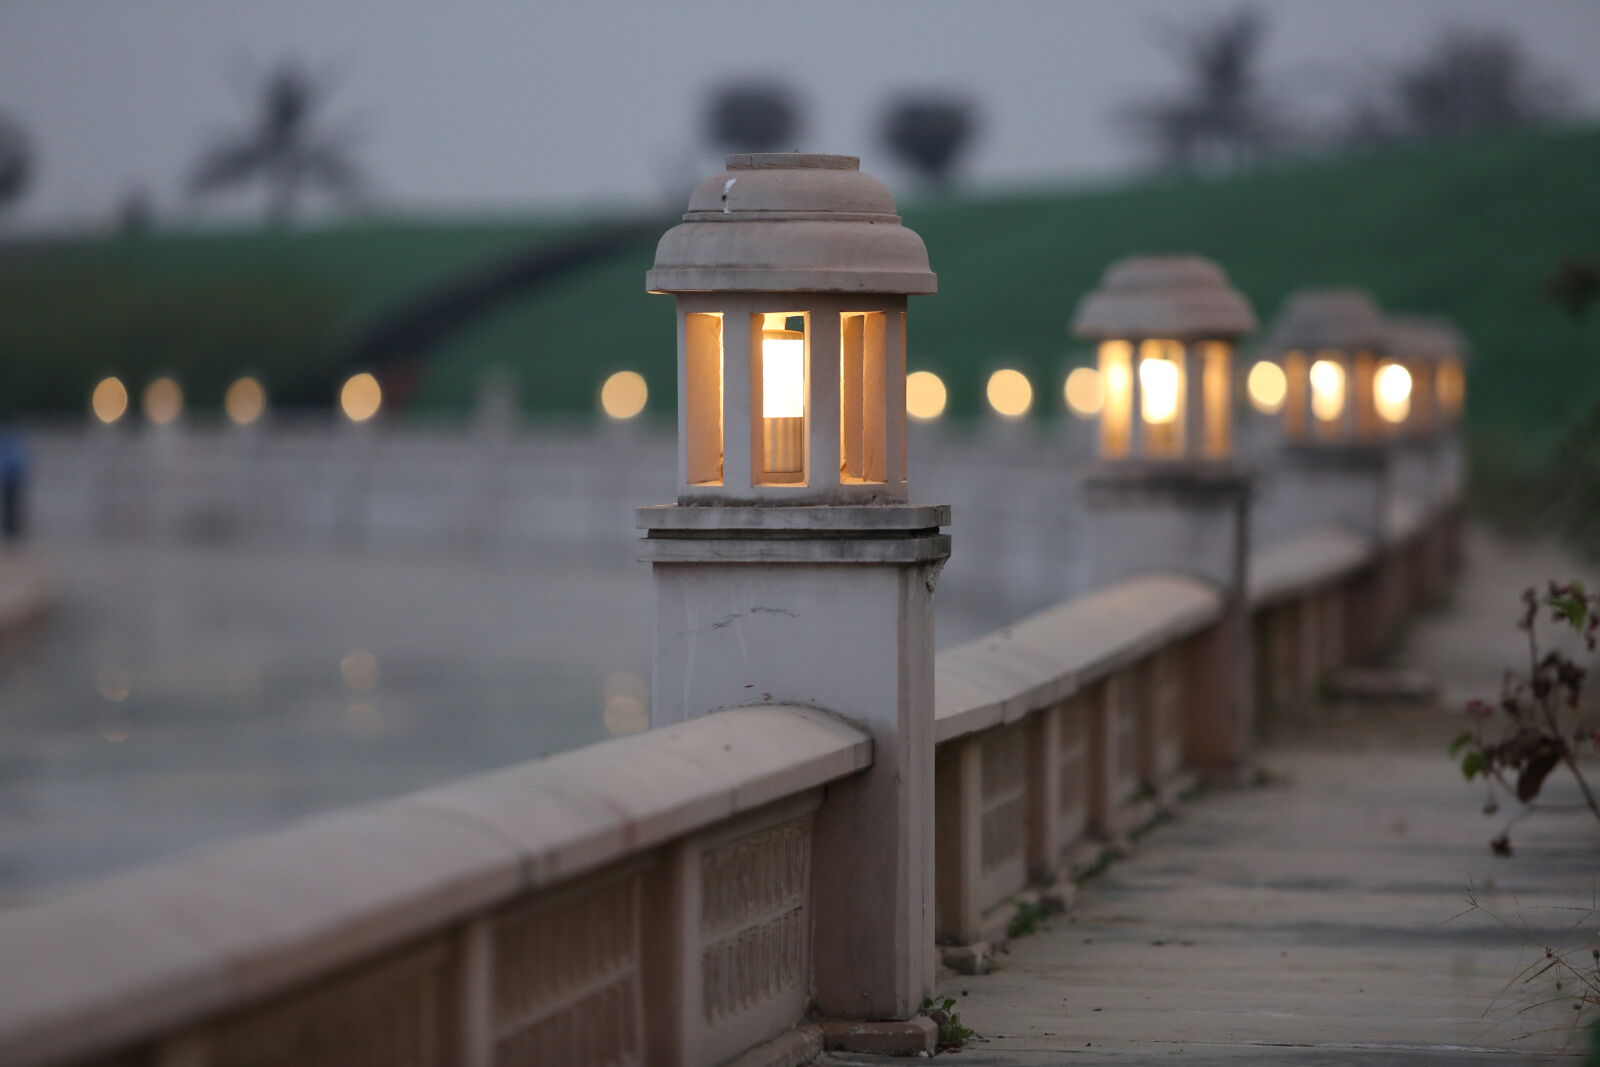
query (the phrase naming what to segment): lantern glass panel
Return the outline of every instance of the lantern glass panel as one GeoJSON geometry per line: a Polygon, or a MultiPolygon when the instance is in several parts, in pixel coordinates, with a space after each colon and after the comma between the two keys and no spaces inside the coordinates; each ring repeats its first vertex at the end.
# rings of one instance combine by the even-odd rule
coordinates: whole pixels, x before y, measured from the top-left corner
{"type": "Polygon", "coordinates": [[[840,323],[840,476],[841,483],[882,483],[887,480],[888,418],[886,339],[886,316],[884,312],[843,312],[840,323]]]}
{"type": "Polygon", "coordinates": [[[1101,343],[1099,350],[1099,364],[1103,395],[1100,428],[1100,450],[1102,457],[1117,458],[1128,455],[1130,444],[1133,387],[1132,370],[1132,345],[1125,340],[1108,340],[1101,343]]]}
{"type": "Polygon", "coordinates": [[[757,414],[760,430],[760,460],[756,484],[801,485],[806,483],[807,314],[800,312],[768,312],[753,316],[752,373],[752,410],[757,414]]]}
{"type": "Polygon", "coordinates": [[[723,456],[724,442],[723,315],[715,313],[689,313],[684,316],[684,370],[683,417],[685,482],[692,485],[721,485],[723,481],[723,456]]]}
{"type": "Polygon", "coordinates": [[[1380,364],[1373,378],[1373,403],[1377,416],[1386,423],[1396,426],[1406,421],[1411,409],[1413,384],[1410,372],[1400,363],[1391,361],[1380,364]]]}
{"type": "Polygon", "coordinates": [[[1341,353],[1330,349],[1318,352],[1307,373],[1311,393],[1310,404],[1319,436],[1328,439],[1340,436],[1341,420],[1346,407],[1347,374],[1341,353]]]}
{"type": "Polygon", "coordinates": [[[1139,375],[1140,411],[1145,455],[1176,457],[1184,455],[1184,426],[1185,386],[1183,360],[1183,347],[1179,342],[1166,340],[1146,340],[1140,345],[1139,375]]]}
{"type": "Polygon", "coordinates": [[[1201,366],[1204,413],[1204,430],[1202,449],[1205,456],[1212,458],[1227,458],[1231,449],[1231,347],[1224,342],[1204,342],[1199,349],[1201,366]]]}

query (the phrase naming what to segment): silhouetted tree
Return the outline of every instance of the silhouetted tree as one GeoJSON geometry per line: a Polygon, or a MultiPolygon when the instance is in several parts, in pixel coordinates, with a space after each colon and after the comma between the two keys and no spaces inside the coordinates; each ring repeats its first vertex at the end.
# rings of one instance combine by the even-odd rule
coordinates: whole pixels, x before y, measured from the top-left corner
{"type": "Polygon", "coordinates": [[[33,149],[26,132],[16,120],[0,111],[0,213],[5,210],[21,198],[27,191],[31,183],[34,165],[33,149]]]}
{"type": "Polygon", "coordinates": [[[247,183],[261,182],[266,188],[266,218],[271,225],[290,222],[303,189],[319,189],[347,205],[359,203],[365,194],[368,182],[352,158],[350,134],[326,132],[319,128],[319,115],[331,88],[326,78],[317,78],[295,63],[287,62],[268,72],[261,80],[255,100],[256,113],[249,128],[219,141],[202,154],[188,182],[191,195],[202,196],[247,183]]]}
{"type": "Polygon", "coordinates": [[[1160,166],[1183,170],[1236,166],[1271,154],[1281,138],[1278,124],[1261,91],[1258,69],[1267,20],[1255,9],[1242,8],[1209,23],[1164,31],[1160,42],[1184,71],[1188,85],[1177,96],[1140,101],[1128,108],[1123,118],[1136,135],[1152,148],[1160,166]]]}
{"type": "Polygon", "coordinates": [[[1353,101],[1346,123],[1350,140],[1369,143],[1413,138],[1430,139],[1552,125],[1567,114],[1568,91],[1562,81],[1538,70],[1513,37],[1499,30],[1455,28],[1445,32],[1427,54],[1407,63],[1385,81],[1375,95],[1369,92],[1353,101]]]}
{"type": "Polygon", "coordinates": [[[707,136],[714,148],[734,152],[765,152],[794,148],[800,126],[798,101],[793,91],[784,85],[768,82],[742,81],[722,84],[711,89],[707,111],[707,136]]]}
{"type": "Polygon", "coordinates": [[[975,111],[967,100],[935,94],[903,96],[891,104],[886,114],[883,133],[884,142],[901,161],[916,171],[931,185],[947,186],[955,163],[972,138],[976,127],[975,111]]]}

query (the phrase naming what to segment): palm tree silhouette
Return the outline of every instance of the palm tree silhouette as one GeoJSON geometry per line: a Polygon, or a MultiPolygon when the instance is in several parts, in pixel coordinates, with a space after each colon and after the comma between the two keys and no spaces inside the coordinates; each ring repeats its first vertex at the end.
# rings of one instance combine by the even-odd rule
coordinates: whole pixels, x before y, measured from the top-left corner
{"type": "Polygon", "coordinates": [[[246,183],[261,182],[266,188],[266,220],[271,226],[291,222],[303,190],[318,188],[347,206],[361,203],[369,182],[350,155],[351,137],[348,133],[324,132],[317,120],[331,87],[327,79],[316,77],[294,62],[283,62],[260,79],[252,124],[245,130],[222,139],[202,153],[189,179],[190,195],[203,196],[246,183]]]}

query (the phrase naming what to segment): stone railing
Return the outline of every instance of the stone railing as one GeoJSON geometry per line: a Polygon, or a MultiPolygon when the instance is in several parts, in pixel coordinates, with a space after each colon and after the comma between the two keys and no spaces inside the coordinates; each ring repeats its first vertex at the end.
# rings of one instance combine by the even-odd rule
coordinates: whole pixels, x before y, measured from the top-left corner
{"type": "MultiPolygon", "coordinates": [[[[872,740],[859,728],[817,709],[739,707],[346,813],[102,882],[0,916],[0,969],[12,978],[0,1003],[0,1063],[178,1067],[464,1064],[801,1064],[820,1052],[827,1029],[806,1022],[816,945],[848,934],[812,910],[816,887],[849,885],[848,859],[812,844],[830,783],[872,766],[872,740]]],[[[1027,907],[1070,897],[1075,880],[1119,849],[1194,784],[1195,708],[1215,682],[1225,593],[1197,578],[1152,573],[1074,598],[938,655],[935,672],[935,923],[948,964],[976,972],[1027,907]]],[[[1288,706],[1439,587],[1455,562],[1457,509],[1399,502],[1379,543],[1333,527],[1307,530],[1254,553],[1246,592],[1253,624],[1255,705],[1288,706]]]]}
{"type": "MultiPolygon", "coordinates": [[[[960,971],[981,972],[1023,908],[1068,904],[1077,879],[1129,844],[1128,839],[1197,782],[1191,757],[1195,706],[1215,679],[1215,646],[1207,643],[1224,614],[1223,594],[1207,583],[1174,574],[1137,577],[1061,604],[939,655],[936,675],[937,927],[946,963],[960,971]]],[[[1327,672],[1370,650],[1420,603],[1437,594],[1456,564],[1459,514],[1453,506],[1428,511],[1403,499],[1392,509],[1381,547],[1340,528],[1311,529],[1252,555],[1247,593],[1252,626],[1252,699],[1260,715],[1310,699],[1327,672]]]]}
{"type": "Polygon", "coordinates": [[[73,1063],[170,1067],[427,1067],[434,1064],[709,1064],[726,1062],[764,1043],[758,1063],[804,1063],[822,1047],[820,1031],[800,1027],[809,1000],[811,935],[830,935],[809,913],[813,879],[843,876],[812,850],[812,825],[827,783],[870,766],[872,741],[852,725],[815,710],[773,706],[736,709],[481,776],[99,882],[0,918],[0,960],[7,977],[0,1001],[0,1062],[10,1065],[73,1063]]]}

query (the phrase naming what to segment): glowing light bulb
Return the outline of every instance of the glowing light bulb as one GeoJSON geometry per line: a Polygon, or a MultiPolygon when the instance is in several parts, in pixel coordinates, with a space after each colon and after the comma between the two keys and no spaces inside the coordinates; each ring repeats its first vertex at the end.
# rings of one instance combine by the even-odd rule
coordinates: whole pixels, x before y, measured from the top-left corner
{"type": "Polygon", "coordinates": [[[907,412],[915,420],[929,421],[939,418],[947,405],[948,393],[945,385],[938,375],[929,371],[916,371],[909,374],[906,381],[907,401],[907,412]]]}
{"type": "Polygon", "coordinates": [[[1387,363],[1378,370],[1373,383],[1375,408],[1379,416],[1389,423],[1401,423],[1409,414],[1412,389],[1412,379],[1408,369],[1396,363],[1387,363]]]}
{"type": "Polygon", "coordinates": [[[1253,406],[1262,414],[1274,414],[1282,409],[1287,395],[1287,377],[1284,371],[1277,363],[1270,361],[1259,361],[1252,367],[1247,377],[1247,391],[1253,406]]]}
{"type": "MultiPolygon", "coordinates": [[[[1099,414],[1104,406],[1105,397],[1100,373],[1093,368],[1079,367],[1070,372],[1064,384],[1064,397],[1069,410],[1079,418],[1091,418],[1099,414]]],[[[1120,363],[1112,365],[1122,371],[1120,363]]],[[[1127,373],[1123,370],[1123,379],[1127,373]]]]}
{"type": "Polygon", "coordinates": [[[1023,373],[1013,369],[1001,369],[991,373],[986,386],[986,397],[992,409],[1003,418],[1017,419],[1025,415],[1031,405],[1033,393],[1031,384],[1023,373]]]}
{"type": "Polygon", "coordinates": [[[1344,408],[1345,370],[1339,363],[1325,359],[1318,359],[1311,365],[1308,374],[1312,394],[1311,403],[1313,413],[1318,420],[1328,423],[1338,419],[1344,408]]]}
{"type": "Polygon", "coordinates": [[[1139,380],[1141,392],[1141,414],[1146,423],[1159,424],[1171,423],[1177,418],[1179,407],[1180,377],[1178,365],[1170,360],[1158,358],[1144,358],[1139,365],[1139,380]]]}
{"type": "Polygon", "coordinates": [[[762,320],[761,365],[764,464],[767,480],[780,483],[800,483],[804,478],[805,445],[805,334],[785,328],[789,317],[786,313],[765,313],[762,320]]]}
{"type": "Polygon", "coordinates": [[[763,418],[801,418],[804,414],[804,346],[803,333],[784,330],[764,330],[762,343],[763,393],[763,418]]]}

